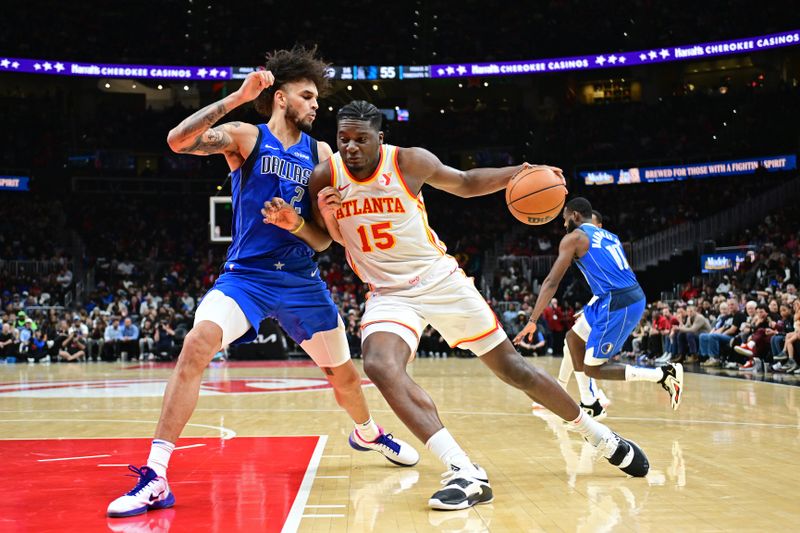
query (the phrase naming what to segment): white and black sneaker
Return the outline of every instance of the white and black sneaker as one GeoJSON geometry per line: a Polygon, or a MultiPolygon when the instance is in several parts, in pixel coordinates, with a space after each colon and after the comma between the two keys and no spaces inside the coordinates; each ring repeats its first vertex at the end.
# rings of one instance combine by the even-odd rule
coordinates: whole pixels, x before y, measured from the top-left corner
{"type": "Polygon", "coordinates": [[[623,438],[612,431],[610,435],[603,439],[598,446],[600,453],[613,465],[618,467],[625,473],[634,477],[645,477],[649,471],[649,460],[641,448],[634,442],[623,438]]]}
{"type": "Polygon", "coordinates": [[[443,479],[441,483],[444,487],[432,495],[428,502],[430,507],[437,510],[456,510],[465,509],[478,504],[490,503],[493,499],[493,494],[485,470],[473,463],[474,468],[467,471],[451,464],[450,469],[442,475],[443,479]]]}
{"type": "Polygon", "coordinates": [[[585,413],[596,421],[603,420],[607,415],[606,409],[602,406],[599,397],[592,404],[588,405],[580,402],[580,407],[585,413]]]}
{"type": "Polygon", "coordinates": [[[670,396],[671,407],[675,410],[679,407],[684,391],[684,372],[682,364],[678,363],[673,363],[662,366],[663,376],[658,382],[670,396]]]}

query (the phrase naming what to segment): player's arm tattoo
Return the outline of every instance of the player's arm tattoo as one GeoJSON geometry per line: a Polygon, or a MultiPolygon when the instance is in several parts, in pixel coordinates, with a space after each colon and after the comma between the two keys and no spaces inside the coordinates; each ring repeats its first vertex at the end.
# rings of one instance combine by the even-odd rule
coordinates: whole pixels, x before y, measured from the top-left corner
{"type": "MultiPolygon", "coordinates": [[[[226,148],[232,144],[233,140],[225,130],[227,125],[223,125],[216,128],[211,127],[227,113],[228,109],[224,102],[216,102],[205,107],[185,119],[169,133],[168,142],[174,151],[180,153],[214,154],[224,152],[226,148]]],[[[238,127],[240,123],[233,122],[233,127],[238,127]]]]}
{"type": "Polygon", "coordinates": [[[333,376],[334,374],[333,370],[329,367],[325,367],[324,369],[326,374],[329,376],[333,376]]]}
{"type": "Polygon", "coordinates": [[[232,122],[205,131],[195,137],[191,145],[185,147],[178,150],[182,153],[190,153],[213,154],[225,152],[233,144],[233,140],[228,130],[230,128],[237,128],[242,124],[239,122],[232,122]]]}

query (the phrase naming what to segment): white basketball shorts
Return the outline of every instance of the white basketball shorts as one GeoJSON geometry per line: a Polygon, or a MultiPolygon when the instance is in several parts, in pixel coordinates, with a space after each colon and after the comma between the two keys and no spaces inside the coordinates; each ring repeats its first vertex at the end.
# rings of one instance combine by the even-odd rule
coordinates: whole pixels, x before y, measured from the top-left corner
{"type": "Polygon", "coordinates": [[[480,356],[494,348],[507,338],[494,313],[469,278],[459,269],[424,293],[416,293],[412,296],[404,296],[401,291],[374,295],[367,302],[362,321],[362,343],[371,334],[377,332],[389,332],[399,335],[410,347],[413,355],[416,351],[421,335],[428,323],[434,327],[451,347],[467,349],[480,356]]]}

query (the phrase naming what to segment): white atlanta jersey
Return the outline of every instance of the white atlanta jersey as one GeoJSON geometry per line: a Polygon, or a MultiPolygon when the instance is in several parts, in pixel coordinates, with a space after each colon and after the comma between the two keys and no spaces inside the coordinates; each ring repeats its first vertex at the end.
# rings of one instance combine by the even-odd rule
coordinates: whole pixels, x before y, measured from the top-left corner
{"type": "Polygon", "coordinates": [[[459,269],[457,261],[446,253],[446,246],[429,226],[422,194],[414,195],[405,183],[397,161],[398,147],[384,144],[380,148],[380,161],[374,173],[366,179],[358,180],[349,173],[338,152],[330,159],[332,184],[342,194],[342,205],[335,215],[345,242],[347,260],[354,272],[377,293],[401,291],[408,293],[422,292],[459,269]]]}

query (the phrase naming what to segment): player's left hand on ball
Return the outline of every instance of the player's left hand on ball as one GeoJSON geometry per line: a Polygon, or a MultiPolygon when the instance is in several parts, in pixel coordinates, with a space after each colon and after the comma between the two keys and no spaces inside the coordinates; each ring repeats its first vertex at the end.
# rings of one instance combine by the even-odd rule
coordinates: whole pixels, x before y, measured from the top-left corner
{"type": "Polygon", "coordinates": [[[297,228],[300,223],[300,216],[291,205],[287,203],[281,198],[275,197],[268,201],[264,202],[264,208],[262,208],[261,213],[264,218],[263,221],[266,224],[273,224],[283,229],[291,231],[297,228]]]}
{"type": "Polygon", "coordinates": [[[513,340],[513,344],[517,345],[524,340],[531,341],[533,333],[537,330],[537,324],[534,322],[528,322],[524,328],[517,334],[513,340]]]}
{"type": "Polygon", "coordinates": [[[557,175],[560,179],[562,183],[566,189],[566,181],[561,168],[549,165],[536,165],[525,162],[523,165],[528,168],[545,168],[549,169],[557,175]]]}

